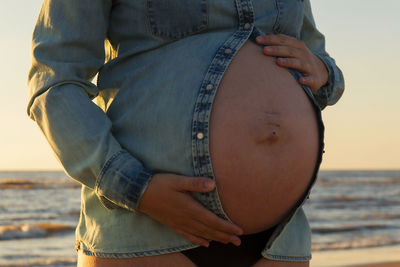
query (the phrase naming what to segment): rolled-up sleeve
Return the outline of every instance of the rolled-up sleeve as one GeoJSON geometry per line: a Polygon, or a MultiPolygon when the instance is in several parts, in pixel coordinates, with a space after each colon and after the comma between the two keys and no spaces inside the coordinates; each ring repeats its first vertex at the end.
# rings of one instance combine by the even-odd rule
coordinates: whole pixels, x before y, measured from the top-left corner
{"type": "Polygon", "coordinates": [[[309,0],[304,0],[304,18],[300,38],[314,54],[320,58],[325,65],[328,72],[328,82],[315,93],[314,96],[321,109],[323,109],[328,105],[334,105],[339,100],[343,93],[345,85],[344,82],[344,78],[342,72],[338,67],[334,59],[330,57],[325,48],[325,38],[323,34],[317,30],[315,22],[312,13],[310,2],[309,0]]]}
{"type": "Polygon", "coordinates": [[[153,173],[144,167],[142,163],[133,155],[122,148],[111,132],[112,122],[102,109],[91,101],[98,93],[98,88],[91,81],[103,65],[105,60],[104,41],[107,35],[108,19],[112,4],[110,0],[45,0],[42,6],[37,23],[34,30],[32,44],[32,64],[29,72],[28,83],[30,100],[27,109],[28,116],[37,123],[67,174],[84,185],[93,189],[106,208],[120,207],[135,211],[153,173]]]}

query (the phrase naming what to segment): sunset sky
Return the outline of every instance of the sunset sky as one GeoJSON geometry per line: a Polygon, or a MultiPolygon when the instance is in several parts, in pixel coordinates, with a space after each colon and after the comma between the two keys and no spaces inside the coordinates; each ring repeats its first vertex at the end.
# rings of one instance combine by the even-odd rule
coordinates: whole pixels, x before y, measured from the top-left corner
{"type": "MultiPolygon", "coordinates": [[[[400,17],[398,13],[400,9],[400,1],[396,0],[375,1],[371,0],[313,0],[312,5],[315,19],[318,27],[326,36],[328,53],[334,58],[344,74],[346,83],[345,93],[336,105],[328,107],[322,112],[326,127],[326,152],[321,169],[400,169],[400,86],[398,81],[400,68],[400,17]]],[[[26,114],[26,106],[28,101],[27,74],[30,63],[30,41],[32,32],[42,0],[2,0],[2,6],[0,10],[0,22],[2,61],[0,68],[1,94],[0,115],[0,170],[62,170],[47,142],[37,126],[26,114]]],[[[268,0],[252,0],[256,1],[270,1],[268,0]]]]}

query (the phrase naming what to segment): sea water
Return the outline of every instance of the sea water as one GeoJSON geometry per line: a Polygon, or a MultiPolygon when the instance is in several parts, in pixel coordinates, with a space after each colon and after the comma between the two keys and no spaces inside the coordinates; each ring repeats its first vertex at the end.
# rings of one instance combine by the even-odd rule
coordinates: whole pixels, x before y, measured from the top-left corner
{"type": "MultiPolygon", "coordinates": [[[[74,249],[75,238],[74,231],[79,219],[80,199],[80,184],[61,172],[9,172],[0,172],[0,266],[76,266],[76,253],[74,249]]],[[[313,234],[312,251],[325,250],[361,248],[400,244],[400,171],[319,171],[318,179],[304,208],[309,219],[313,234]]]]}

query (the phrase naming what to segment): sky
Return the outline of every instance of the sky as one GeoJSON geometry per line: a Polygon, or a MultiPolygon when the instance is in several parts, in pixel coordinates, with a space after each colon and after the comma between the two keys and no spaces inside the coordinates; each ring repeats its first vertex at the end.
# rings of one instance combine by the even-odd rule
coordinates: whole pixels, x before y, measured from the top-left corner
{"type": "MultiPolygon", "coordinates": [[[[322,112],[326,130],[326,149],[321,169],[400,169],[400,87],[398,82],[400,55],[400,17],[397,12],[400,8],[400,1],[396,0],[313,0],[312,7],[318,29],[325,34],[327,45],[327,50],[344,73],[346,86],[345,92],[337,104],[328,107],[322,112]]],[[[0,11],[0,25],[1,39],[0,46],[2,62],[0,66],[0,170],[63,170],[58,162],[37,125],[25,114],[28,101],[27,74],[30,63],[30,42],[33,29],[42,0],[2,0],[2,7],[0,11]]]]}

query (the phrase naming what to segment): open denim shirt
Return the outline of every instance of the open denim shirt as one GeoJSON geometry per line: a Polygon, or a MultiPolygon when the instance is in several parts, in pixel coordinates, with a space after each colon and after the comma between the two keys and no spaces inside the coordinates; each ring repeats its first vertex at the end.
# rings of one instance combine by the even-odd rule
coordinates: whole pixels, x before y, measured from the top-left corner
{"type": "MultiPolygon", "coordinates": [[[[303,40],[310,50],[324,62],[329,72],[329,82],[313,96],[321,109],[338,101],[344,89],[344,79],[334,60],[326,53],[324,36],[315,28],[309,0],[89,0],[45,0],[34,31],[32,46],[32,64],[29,74],[30,99],[27,111],[30,118],[37,122],[67,174],[82,184],[82,203],[80,220],[76,232],[78,248],[88,255],[107,257],[133,257],[174,252],[197,246],[146,215],[137,211],[138,204],[153,174],[159,172],[193,176],[208,176],[213,178],[208,147],[208,125],[212,102],[220,81],[229,63],[246,40],[254,40],[259,34],[282,33],[303,40]],[[91,82],[98,73],[97,84],[91,82]]],[[[310,228],[300,205],[289,219],[282,222],[279,232],[271,237],[263,253],[266,258],[284,260],[310,260],[310,228]]]]}

